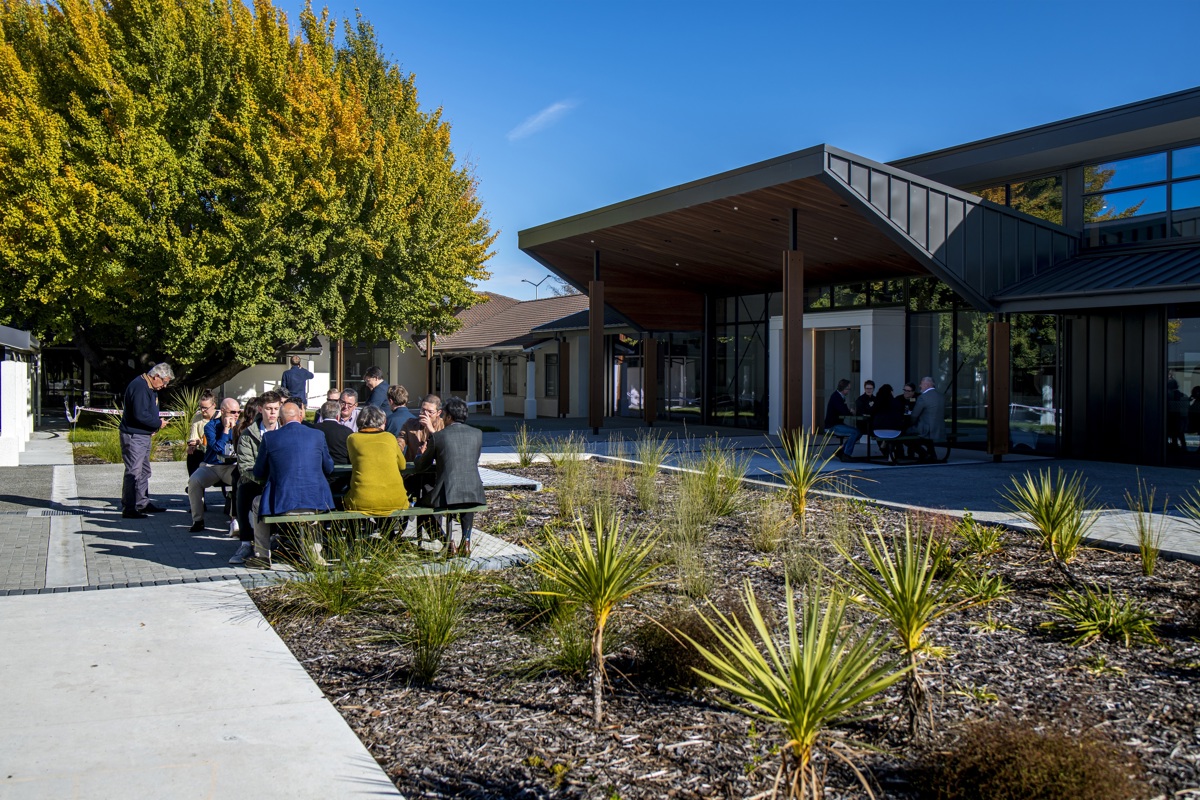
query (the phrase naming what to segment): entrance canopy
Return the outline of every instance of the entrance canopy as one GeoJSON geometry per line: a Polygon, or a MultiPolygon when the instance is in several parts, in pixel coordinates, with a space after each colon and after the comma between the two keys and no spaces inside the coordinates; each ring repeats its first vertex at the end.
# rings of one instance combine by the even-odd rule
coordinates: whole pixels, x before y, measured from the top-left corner
{"type": "Polygon", "coordinates": [[[1041,274],[1076,254],[1077,237],[1066,229],[907,172],[824,145],[801,151],[519,232],[519,248],[582,291],[597,272],[605,284],[605,302],[645,330],[697,330],[703,327],[703,298],[779,290],[782,282],[782,252],[792,248],[792,220],[796,223],[794,249],[803,253],[805,285],[824,285],[927,275],[938,277],[979,310],[995,309],[994,294],[1041,274]]]}

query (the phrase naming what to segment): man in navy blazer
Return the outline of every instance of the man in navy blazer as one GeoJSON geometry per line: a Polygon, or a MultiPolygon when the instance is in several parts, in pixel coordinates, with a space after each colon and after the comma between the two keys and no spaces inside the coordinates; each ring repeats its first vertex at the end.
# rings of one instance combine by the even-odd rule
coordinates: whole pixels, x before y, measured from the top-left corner
{"type": "Polygon", "coordinates": [[[327,511],[333,509],[333,500],[327,478],[334,466],[323,433],[300,424],[305,412],[296,404],[285,403],[281,408],[279,429],[264,435],[253,470],[255,477],[264,482],[263,494],[254,500],[252,507],[254,523],[254,556],[245,560],[245,567],[270,569],[270,526],[260,520],[264,517],[299,511],[327,511]]]}

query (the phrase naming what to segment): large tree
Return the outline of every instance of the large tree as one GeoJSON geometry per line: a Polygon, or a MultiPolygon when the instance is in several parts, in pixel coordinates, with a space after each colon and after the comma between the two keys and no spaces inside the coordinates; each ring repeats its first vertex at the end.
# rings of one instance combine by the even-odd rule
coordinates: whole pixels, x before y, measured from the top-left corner
{"type": "Polygon", "coordinates": [[[257,0],[251,10],[239,0],[0,1],[0,322],[30,329],[50,343],[74,343],[99,372],[115,380],[153,360],[168,358],[193,382],[212,384],[318,334],[356,339],[396,339],[404,329],[450,331],[456,311],[477,301],[471,285],[484,278],[493,237],[469,170],[456,163],[441,113],[420,110],[414,78],[384,59],[367,22],[346,23],[342,45],[336,44],[334,22],[305,8],[296,32],[268,0],[257,0]]]}

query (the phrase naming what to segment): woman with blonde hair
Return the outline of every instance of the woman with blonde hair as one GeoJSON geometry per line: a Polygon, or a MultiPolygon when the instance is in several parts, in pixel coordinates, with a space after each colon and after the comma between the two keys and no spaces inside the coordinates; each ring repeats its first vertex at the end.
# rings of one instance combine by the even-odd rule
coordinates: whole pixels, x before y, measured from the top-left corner
{"type": "Polygon", "coordinates": [[[386,430],[386,414],[376,406],[363,406],[358,415],[358,431],[347,437],[347,447],[351,468],[350,488],[343,499],[344,509],[371,514],[384,514],[410,507],[402,476],[407,461],[395,436],[386,430]]]}

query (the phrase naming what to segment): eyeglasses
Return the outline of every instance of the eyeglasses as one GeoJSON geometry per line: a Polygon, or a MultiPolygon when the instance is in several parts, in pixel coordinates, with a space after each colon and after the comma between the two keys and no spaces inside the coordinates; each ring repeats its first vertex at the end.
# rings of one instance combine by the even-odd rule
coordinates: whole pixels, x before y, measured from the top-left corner
{"type": "Polygon", "coordinates": [[[344,400],[339,403],[344,407],[355,407],[358,403],[355,401],[346,401],[344,400]]]}

